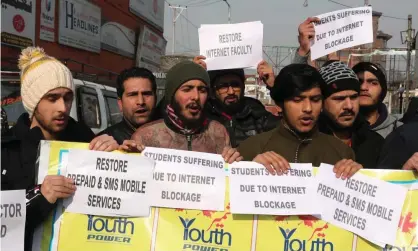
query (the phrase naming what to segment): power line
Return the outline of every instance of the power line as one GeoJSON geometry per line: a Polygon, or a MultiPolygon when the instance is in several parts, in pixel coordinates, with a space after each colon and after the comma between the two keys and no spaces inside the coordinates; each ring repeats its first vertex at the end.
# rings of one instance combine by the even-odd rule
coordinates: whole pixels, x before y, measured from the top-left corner
{"type": "MultiPolygon", "coordinates": [[[[354,8],[354,7],[340,3],[332,0],[328,0],[328,1],[333,3],[336,4],[346,7],[350,8],[354,8]]],[[[402,20],[407,20],[406,18],[402,18],[396,17],[385,15],[382,14],[383,18],[384,17],[395,19],[402,20]]]]}

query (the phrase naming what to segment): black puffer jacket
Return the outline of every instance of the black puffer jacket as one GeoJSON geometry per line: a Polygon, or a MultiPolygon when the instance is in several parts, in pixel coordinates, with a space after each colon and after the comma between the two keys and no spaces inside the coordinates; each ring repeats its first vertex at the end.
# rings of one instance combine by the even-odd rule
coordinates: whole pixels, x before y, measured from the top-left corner
{"type": "MultiPolygon", "coordinates": [[[[351,147],[355,154],[355,160],[365,168],[368,169],[376,169],[381,149],[384,142],[384,138],[377,133],[371,130],[368,122],[364,118],[360,113],[356,119],[353,125],[352,130],[351,147]]],[[[320,132],[331,135],[333,135],[333,131],[331,125],[332,121],[322,114],[320,118],[318,123],[320,132]]]]}
{"type": "Polygon", "coordinates": [[[207,111],[209,119],[215,120],[223,124],[227,129],[230,136],[232,147],[236,147],[243,141],[252,136],[275,129],[279,124],[280,118],[267,111],[262,103],[256,99],[248,97],[243,97],[243,107],[241,111],[232,116],[227,114],[213,103],[218,101],[210,100],[207,111]]]}
{"type": "MultiPolygon", "coordinates": [[[[50,204],[40,192],[40,188],[36,186],[37,172],[37,160],[39,143],[44,137],[39,127],[30,129],[30,122],[28,114],[26,113],[20,116],[15,126],[11,129],[7,135],[2,136],[1,151],[1,190],[19,190],[24,189],[27,191],[26,198],[27,203],[26,208],[25,243],[25,250],[31,250],[32,246],[32,238],[35,227],[45,220],[55,206],[55,204],[50,204]]],[[[63,131],[59,138],[60,141],[81,142],[90,142],[94,137],[94,133],[86,126],[70,118],[67,128],[63,131]]]]}

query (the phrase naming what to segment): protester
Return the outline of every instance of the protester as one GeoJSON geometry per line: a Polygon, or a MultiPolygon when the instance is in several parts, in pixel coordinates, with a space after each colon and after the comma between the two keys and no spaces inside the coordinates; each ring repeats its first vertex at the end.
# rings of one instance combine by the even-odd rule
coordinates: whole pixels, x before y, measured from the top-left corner
{"type": "Polygon", "coordinates": [[[118,143],[118,144],[122,145],[125,140],[130,140],[134,132],[141,126],[154,119],[156,102],[157,99],[156,94],[156,79],[152,72],[144,68],[132,67],[121,72],[117,79],[117,85],[118,102],[119,108],[122,112],[123,116],[122,121],[106,129],[99,134],[107,134],[113,136],[118,143]]]}
{"type": "Polygon", "coordinates": [[[353,161],[355,157],[353,151],[346,145],[336,138],[319,132],[316,124],[322,108],[322,93],[326,88],[325,84],[318,71],[314,68],[305,64],[292,64],[283,68],[275,80],[275,84],[271,92],[271,97],[283,109],[283,118],[280,125],[277,129],[254,136],[241,143],[238,149],[245,160],[250,161],[252,160],[262,164],[272,173],[284,173],[289,167],[289,162],[300,163],[313,163],[313,165],[318,166],[322,163],[326,163],[334,165],[334,171],[337,177],[345,178],[350,177],[363,166],[353,161]]]}
{"type": "Polygon", "coordinates": [[[388,113],[387,107],[383,102],[386,96],[387,90],[387,81],[384,72],[375,64],[368,62],[360,62],[353,67],[353,71],[357,74],[361,83],[360,96],[360,111],[366,118],[371,125],[371,129],[379,133],[384,138],[398,127],[402,125],[403,123],[399,121],[396,117],[388,113]]]}
{"type": "Polygon", "coordinates": [[[311,42],[314,38],[315,34],[314,23],[320,21],[319,18],[315,17],[308,17],[304,22],[299,25],[298,30],[299,33],[298,37],[299,45],[300,45],[295,54],[293,61],[293,63],[302,64],[307,64],[310,53],[311,42]]]}
{"type": "Polygon", "coordinates": [[[369,124],[359,112],[359,101],[360,83],[355,73],[342,62],[336,61],[331,61],[330,64],[326,63],[319,71],[326,84],[326,86],[323,94],[324,98],[324,102],[323,111],[319,119],[318,125],[321,132],[331,135],[336,137],[352,148],[355,153],[356,158],[356,162],[360,163],[364,168],[371,169],[376,168],[381,148],[385,140],[377,133],[371,130],[369,124]]]}
{"type": "Polygon", "coordinates": [[[224,126],[217,122],[208,119],[204,109],[208,96],[208,86],[210,82],[209,76],[205,69],[190,61],[183,61],[172,67],[167,74],[166,79],[166,84],[165,101],[166,107],[164,118],[147,124],[141,127],[133,134],[132,138],[137,144],[152,147],[158,147],[202,152],[222,154],[227,162],[231,162],[242,159],[236,149],[230,147],[230,142],[228,134],[224,126]]]}
{"type": "Polygon", "coordinates": [[[405,113],[401,121],[401,122],[405,124],[407,123],[418,122],[418,97],[412,97],[408,105],[407,111],[405,113]]]}
{"type": "Polygon", "coordinates": [[[26,189],[27,193],[25,236],[25,250],[31,250],[33,230],[45,219],[56,205],[57,199],[70,197],[75,191],[74,181],[63,176],[57,175],[47,175],[41,185],[37,186],[37,156],[40,140],[55,140],[77,142],[90,142],[90,150],[111,151],[117,149],[119,146],[112,136],[104,135],[95,138],[94,133],[86,126],[74,120],[69,116],[74,94],[73,78],[69,69],[56,59],[45,54],[42,48],[29,47],[22,51],[19,61],[19,67],[21,71],[21,94],[24,107],[27,112],[21,115],[16,124],[6,136],[2,136],[1,177],[1,190],[13,190],[26,189]]]}
{"type": "MultiPolygon", "coordinates": [[[[236,147],[244,140],[251,136],[274,129],[278,124],[280,118],[267,111],[264,106],[259,100],[249,97],[244,97],[245,87],[245,79],[244,69],[227,69],[223,70],[217,70],[209,71],[210,81],[210,97],[208,103],[208,114],[209,118],[217,121],[223,124],[228,130],[232,146],[236,147]]],[[[260,75],[272,86],[271,80],[275,81],[272,68],[263,60],[258,66],[260,75]]],[[[193,61],[206,69],[205,56],[196,56],[193,61]]]]}
{"type": "Polygon", "coordinates": [[[386,138],[380,157],[378,168],[381,169],[393,169],[414,170],[418,170],[418,122],[411,122],[400,127],[393,132],[386,138]]]}

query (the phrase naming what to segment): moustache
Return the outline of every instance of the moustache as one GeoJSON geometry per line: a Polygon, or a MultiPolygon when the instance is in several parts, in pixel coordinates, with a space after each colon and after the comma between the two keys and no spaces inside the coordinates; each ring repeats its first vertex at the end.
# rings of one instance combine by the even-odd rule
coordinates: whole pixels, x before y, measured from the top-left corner
{"type": "Polygon", "coordinates": [[[364,92],[360,92],[360,96],[364,96],[371,97],[370,93],[366,91],[362,91],[364,92]]]}
{"type": "Polygon", "coordinates": [[[201,110],[202,108],[202,106],[200,104],[196,103],[192,103],[187,105],[186,104],[186,108],[197,109],[201,110]]]}
{"type": "Polygon", "coordinates": [[[348,116],[354,116],[355,115],[354,111],[350,110],[349,110],[342,112],[339,116],[339,117],[348,116]]]}
{"type": "Polygon", "coordinates": [[[238,99],[238,96],[233,94],[229,95],[224,98],[224,100],[231,99],[233,98],[238,99]]]}

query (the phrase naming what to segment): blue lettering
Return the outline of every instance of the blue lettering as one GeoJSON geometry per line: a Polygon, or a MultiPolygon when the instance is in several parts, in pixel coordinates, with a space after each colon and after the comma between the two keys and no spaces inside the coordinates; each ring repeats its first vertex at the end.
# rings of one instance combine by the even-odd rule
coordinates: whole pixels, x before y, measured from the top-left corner
{"type": "Polygon", "coordinates": [[[289,229],[285,230],[283,228],[279,227],[281,233],[285,240],[284,245],[283,251],[333,251],[333,243],[329,242],[328,243],[325,239],[321,239],[317,238],[317,239],[310,242],[306,240],[295,239],[291,239],[292,235],[294,234],[297,229],[287,230],[289,229]],[[310,243],[310,248],[308,248],[308,247],[310,243]]]}
{"type": "MultiPolygon", "coordinates": [[[[222,229],[217,228],[208,232],[208,230],[199,229],[195,228],[190,228],[196,219],[186,220],[179,216],[179,218],[184,228],[183,236],[183,240],[186,241],[200,242],[212,244],[223,245],[225,241],[230,247],[232,244],[232,235],[228,232],[226,232],[222,229]]],[[[195,250],[192,245],[192,250],[195,250]]],[[[202,250],[201,248],[197,250],[202,250]]]]}

